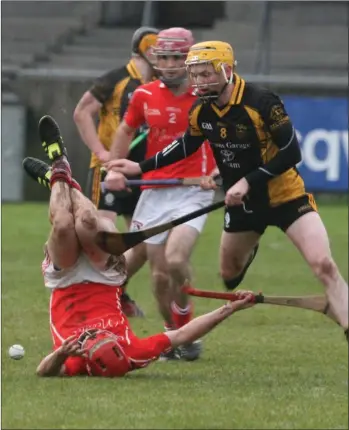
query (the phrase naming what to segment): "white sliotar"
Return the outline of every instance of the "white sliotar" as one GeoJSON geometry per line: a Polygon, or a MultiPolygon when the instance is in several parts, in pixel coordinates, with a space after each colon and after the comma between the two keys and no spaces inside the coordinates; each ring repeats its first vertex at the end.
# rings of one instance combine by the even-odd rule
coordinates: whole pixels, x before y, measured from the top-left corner
{"type": "Polygon", "coordinates": [[[16,360],[20,360],[25,355],[25,351],[23,347],[23,346],[16,344],[17,345],[12,345],[9,349],[9,355],[12,359],[16,360]]]}

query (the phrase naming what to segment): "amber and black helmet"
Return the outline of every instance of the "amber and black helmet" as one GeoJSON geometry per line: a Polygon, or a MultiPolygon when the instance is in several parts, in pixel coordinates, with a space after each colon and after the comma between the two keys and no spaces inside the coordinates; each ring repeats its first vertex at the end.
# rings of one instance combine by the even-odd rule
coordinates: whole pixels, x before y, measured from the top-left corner
{"type": "Polygon", "coordinates": [[[134,33],[132,38],[131,47],[132,54],[137,55],[144,57],[149,49],[150,48],[155,45],[159,31],[157,28],[149,27],[144,26],[137,29],[134,33]]]}

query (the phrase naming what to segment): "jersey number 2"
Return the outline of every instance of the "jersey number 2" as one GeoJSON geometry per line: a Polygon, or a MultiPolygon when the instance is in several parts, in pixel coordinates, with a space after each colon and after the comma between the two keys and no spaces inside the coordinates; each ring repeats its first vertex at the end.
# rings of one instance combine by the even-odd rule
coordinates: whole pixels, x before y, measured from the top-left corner
{"type": "Polygon", "coordinates": [[[169,115],[169,123],[174,124],[176,123],[176,113],[171,112],[169,115]]]}

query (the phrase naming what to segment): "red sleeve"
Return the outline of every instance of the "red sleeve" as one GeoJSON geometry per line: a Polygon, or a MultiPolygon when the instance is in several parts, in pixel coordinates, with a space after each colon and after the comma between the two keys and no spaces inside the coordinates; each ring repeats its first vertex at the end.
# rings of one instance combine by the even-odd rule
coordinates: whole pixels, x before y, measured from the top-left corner
{"type": "Polygon", "coordinates": [[[152,336],[146,337],[148,338],[139,339],[139,345],[142,347],[138,350],[141,351],[140,357],[144,360],[153,360],[159,357],[162,352],[168,352],[171,348],[171,342],[168,336],[164,333],[160,333],[152,336]]]}
{"type": "Polygon", "coordinates": [[[81,357],[76,356],[74,357],[68,357],[64,364],[65,369],[64,372],[65,375],[69,376],[86,375],[87,373],[86,364],[86,360],[85,359],[81,357]]]}
{"type": "Polygon", "coordinates": [[[144,112],[144,103],[143,99],[145,94],[140,87],[135,90],[131,98],[126,112],[123,118],[128,126],[137,129],[143,125],[146,122],[144,112]]]}

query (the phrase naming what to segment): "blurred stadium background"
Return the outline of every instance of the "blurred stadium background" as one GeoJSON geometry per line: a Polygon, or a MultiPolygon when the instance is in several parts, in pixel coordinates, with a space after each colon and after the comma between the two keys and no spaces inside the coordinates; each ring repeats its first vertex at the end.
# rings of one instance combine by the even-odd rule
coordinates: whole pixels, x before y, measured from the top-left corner
{"type": "Polygon", "coordinates": [[[237,72],[249,80],[268,86],[281,94],[297,129],[302,146],[304,160],[300,168],[308,185],[313,191],[346,192],[348,187],[348,105],[347,96],[348,74],[348,2],[324,1],[320,2],[218,1],[197,2],[155,1],[110,2],[98,1],[1,1],[2,46],[2,169],[4,181],[2,185],[2,201],[40,200],[48,198],[34,182],[25,180],[21,166],[21,159],[28,155],[41,156],[37,132],[37,121],[44,114],[48,113],[54,116],[61,125],[76,177],[84,183],[89,159],[88,151],[79,138],[72,116],[76,103],[95,77],[126,62],[130,54],[130,42],[133,31],[140,25],[153,25],[163,28],[171,26],[186,26],[192,29],[197,40],[222,39],[230,42],[235,50],[238,65],[237,72]]]}

